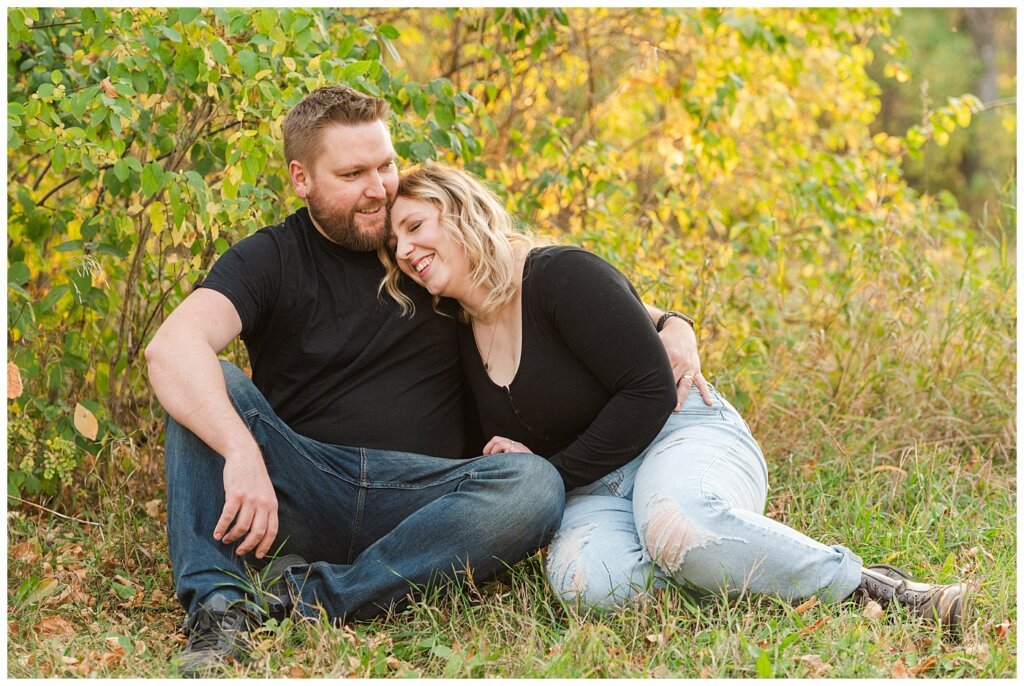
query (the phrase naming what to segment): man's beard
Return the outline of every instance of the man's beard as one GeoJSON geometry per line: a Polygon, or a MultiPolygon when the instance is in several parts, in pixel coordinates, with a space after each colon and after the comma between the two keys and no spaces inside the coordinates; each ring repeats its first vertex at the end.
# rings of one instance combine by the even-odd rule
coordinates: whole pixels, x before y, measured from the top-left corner
{"type": "Polygon", "coordinates": [[[329,240],[348,250],[364,252],[374,251],[385,245],[388,237],[388,229],[386,221],[382,219],[379,228],[369,234],[360,229],[356,221],[356,206],[346,213],[335,210],[330,210],[317,191],[313,190],[306,196],[306,203],[310,215],[329,240]]]}

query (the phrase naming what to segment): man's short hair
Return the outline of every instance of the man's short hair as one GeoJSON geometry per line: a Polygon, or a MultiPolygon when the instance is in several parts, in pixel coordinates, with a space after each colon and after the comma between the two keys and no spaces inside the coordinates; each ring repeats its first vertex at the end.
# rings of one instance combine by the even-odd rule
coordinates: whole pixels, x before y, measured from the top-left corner
{"type": "Polygon", "coordinates": [[[390,114],[390,106],[386,100],[365,94],[343,85],[332,85],[318,88],[307,95],[294,106],[286,116],[283,123],[284,150],[287,163],[296,160],[305,165],[312,164],[318,156],[322,130],[332,124],[352,125],[370,123],[378,120],[385,121],[390,114]]]}

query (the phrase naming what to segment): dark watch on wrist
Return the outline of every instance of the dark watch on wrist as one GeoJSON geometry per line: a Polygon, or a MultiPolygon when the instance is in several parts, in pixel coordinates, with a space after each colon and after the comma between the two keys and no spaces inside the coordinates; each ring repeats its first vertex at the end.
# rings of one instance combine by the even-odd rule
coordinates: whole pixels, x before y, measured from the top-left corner
{"type": "Polygon", "coordinates": [[[695,324],[693,319],[681,313],[672,311],[666,311],[659,319],[656,326],[656,331],[661,332],[669,318],[676,317],[685,321],[693,328],[695,328],[695,324]]]}

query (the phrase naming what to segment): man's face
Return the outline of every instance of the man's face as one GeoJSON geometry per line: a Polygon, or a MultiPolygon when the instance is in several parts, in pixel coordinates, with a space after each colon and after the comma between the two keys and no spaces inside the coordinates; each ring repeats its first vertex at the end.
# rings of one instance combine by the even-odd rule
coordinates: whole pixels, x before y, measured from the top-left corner
{"type": "Polygon", "coordinates": [[[394,151],[388,130],[382,120],[370,123],[351,125],[333,125],[323,131],[320,143],[320,153],[311,166],[304,166],[297,162],[292,162],[292,176],[297,192],[306,202],[310,215],[319,231],[333,242],[350,250],[372,251],[385,244],[388,234],[386,220],[388,201],[394,198],[397,191],[398,177],[394,151]],[[294,165],[300,165],[298,176],[294,165]]]}

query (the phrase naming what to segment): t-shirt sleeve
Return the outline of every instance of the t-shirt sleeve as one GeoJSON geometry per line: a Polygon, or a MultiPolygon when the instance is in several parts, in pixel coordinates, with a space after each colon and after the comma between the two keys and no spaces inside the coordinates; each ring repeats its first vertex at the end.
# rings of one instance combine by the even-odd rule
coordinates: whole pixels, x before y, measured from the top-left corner
{"type": "Polygon", "coordinates": [[[261,231],[238,242],[222,254],[200,286],[219,292],[231,301],[239,315],[242,325],[242,337],[246,338],[260,327],[272,304],[276,300],[280,285],[281,263],[280,251],[272,237],[261,231]]]}
{"type": "Polygon", "coordinates": [[[587,429],[571,444],[549,458],[562,475],[568,489],[589,483],[634,459],[657,435],[676,404],[676,393],[670,364],[663,346],[633,286],[625,276],[601,258],[583,250],[568,250],[561,253],[541,271],[535,284],[541,295],[543,308],[569,348],[611,394],[609,401],[587,429]]]}

